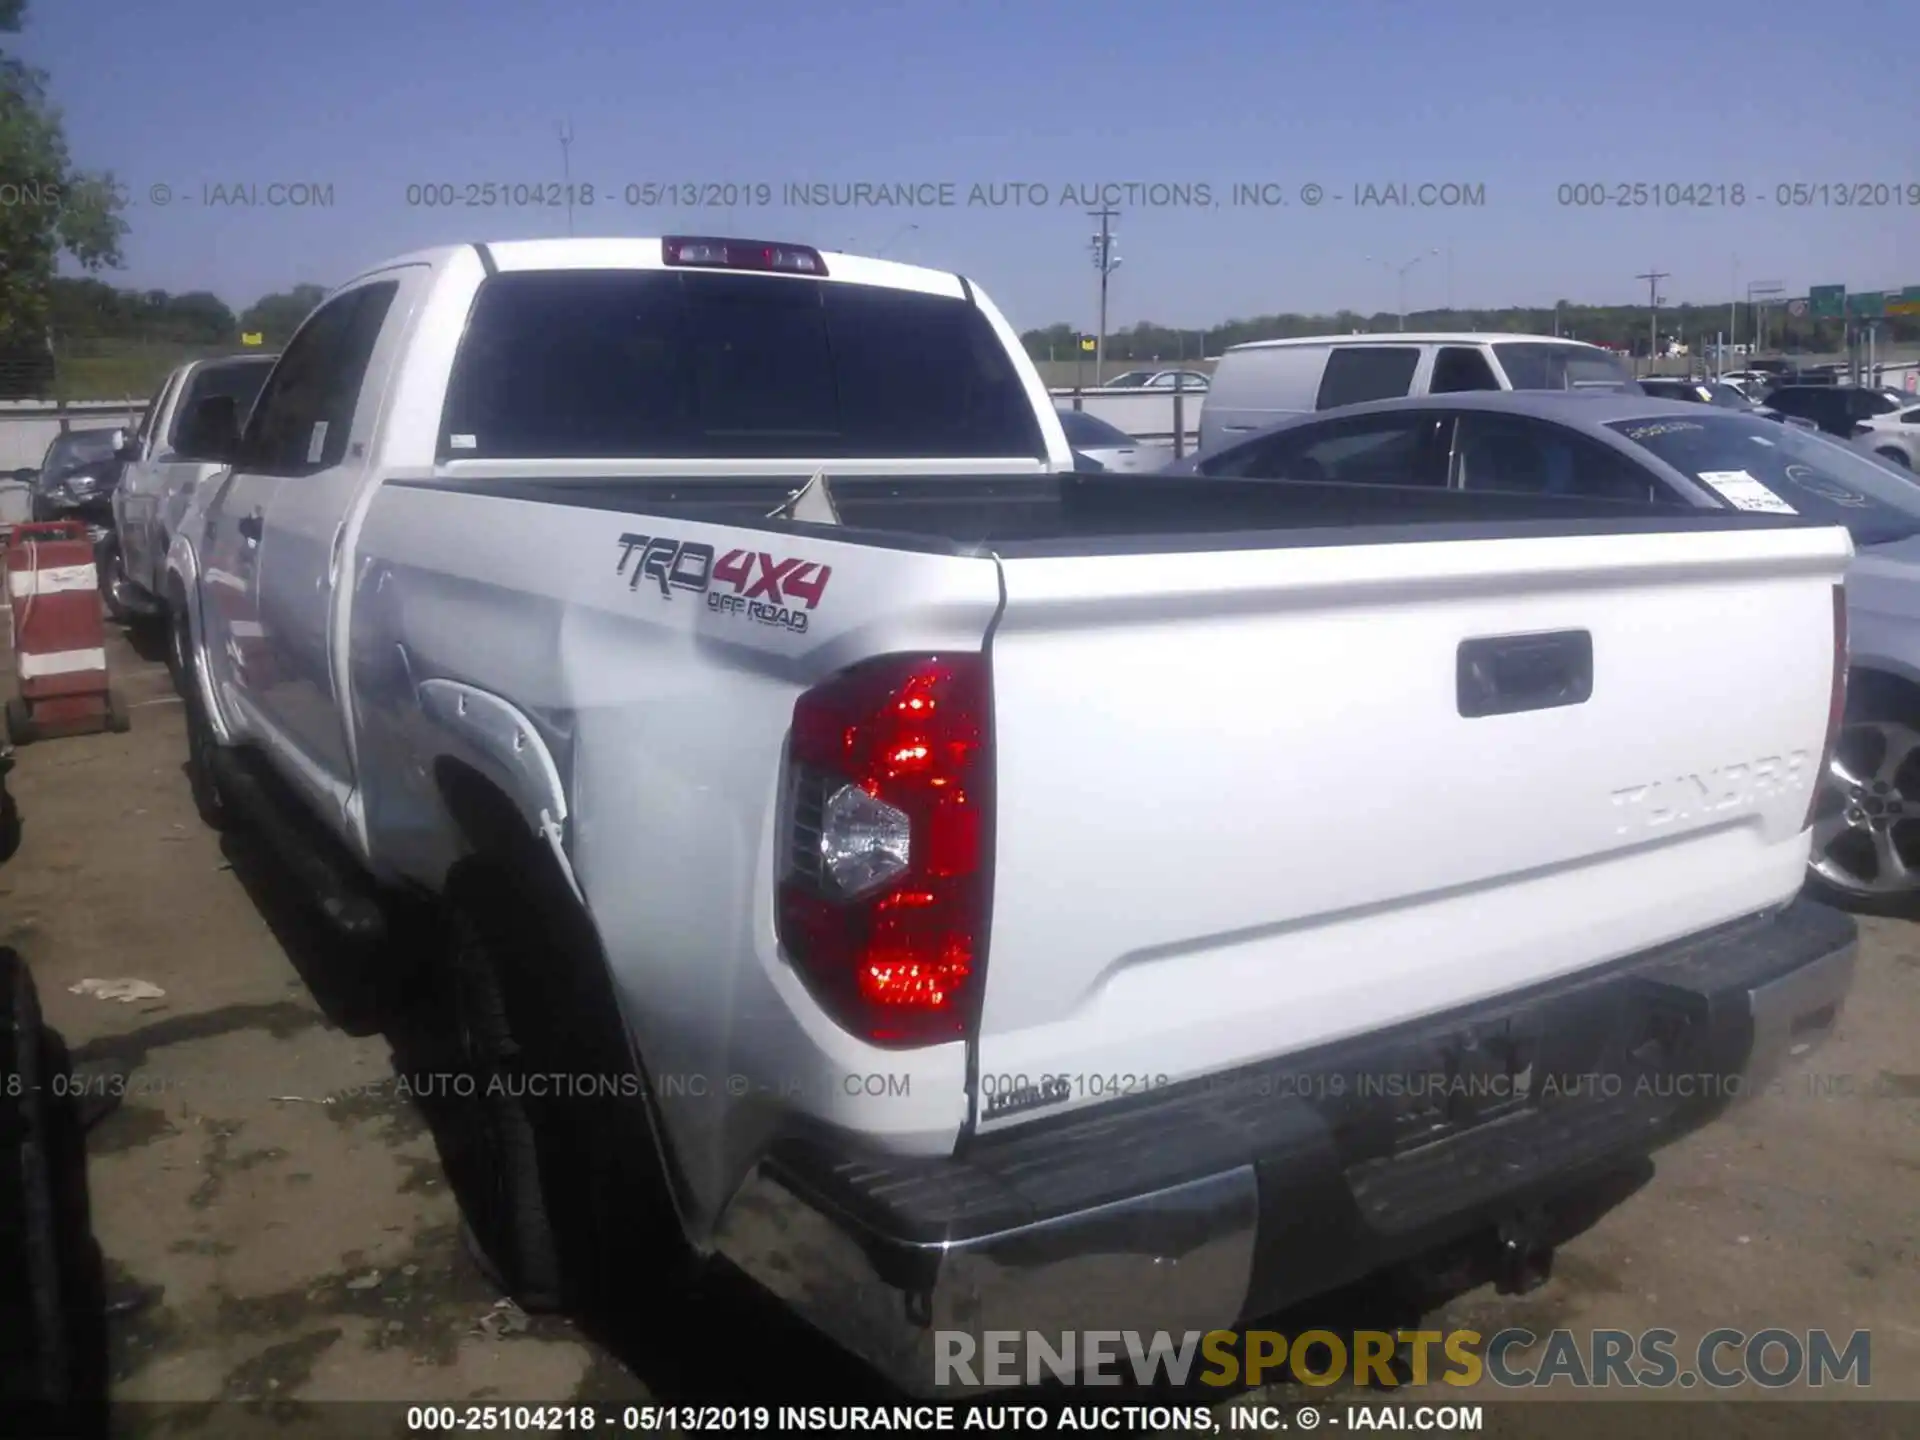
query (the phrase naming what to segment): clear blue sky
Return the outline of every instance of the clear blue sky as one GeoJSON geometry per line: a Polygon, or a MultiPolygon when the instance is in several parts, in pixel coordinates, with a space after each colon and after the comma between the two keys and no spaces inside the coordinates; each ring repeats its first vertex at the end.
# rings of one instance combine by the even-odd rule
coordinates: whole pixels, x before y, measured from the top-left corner
{"type": "Polygon", "coordinates": [[[905,3],[866,7],[829,0],[383,0],[311,4],[33,0],[20,49],[51,75],[77,164],[114,171],[133,196],[122,285],[215,291],[237,308],[302,280],[331,285],[381,257],[438,242],[566,233],[563,210],[409,207],[409,183],[555,183],[562,172],[557,123],[572,120],[572,176],[601,187],[597,205],[574,213],[577,233],[723,233],[868,249],[968,274],[994,294],[1018,327],[1093,320],[1096,287],[1084,212],[1058,203],[1062,186],[1140,181],[1210,185],[1219,207],[1130,208],[1121,218],[1111,321],[1199,325],[1270,311],[1393,310],[1397,264],[1437,248],[1406,276],[1409,307],[1642,299],[1636,271],[1666,270],[1669,300],[1719,300],[1754,279],[1871,288],[1920,282],[1920,209],[1782,209],[1772,197],[1779,182],[1920,182],[1920,115],[1909,6],[1848,0],[1792,11],[1624,0],[1278,3],[1268,0],[905,3]],[[682,182],[763,183],[859,181],[953,183],[958,206],[928,210],[628,207],[624,186],[682,182]],[[1562,208],[1560,183],[1673,182],[1747,187],[1741,209],[1562,208]],[[331,208],[210,207],[197,201],[203,185],[331,184],[331,208]],[[1481,208],[1355,207],[1355,184],[1483,184],[1481,208]],[[967,206],[971,186],[1012,181],[1048,186],[1043,208],[967,206]],[[1278,184],[1291,203],[1280,209],[1233,208],[1234,183],[1278,184]],[[1299,203],[1306,183],[1325,187],[1318,209],[1299,203]]]}

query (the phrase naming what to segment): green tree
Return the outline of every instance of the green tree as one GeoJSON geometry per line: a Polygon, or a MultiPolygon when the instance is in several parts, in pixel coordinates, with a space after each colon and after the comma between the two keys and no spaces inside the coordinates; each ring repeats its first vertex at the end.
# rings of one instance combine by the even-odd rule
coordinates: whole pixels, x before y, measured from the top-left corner
{"type": "MultiPolygon", "coordinates": [[[[126,232],[112,174],[83,174],[72,167],[59,114],[46,100],[46,75],[0,49],[0,348],[44,349],[51,316],[51,284],[63,253],[88,271],[121,265],[120,240],[126,232]]],[[[0,36],[19,33],[25,18],[26,0],[0,0],[0,36]]]]}

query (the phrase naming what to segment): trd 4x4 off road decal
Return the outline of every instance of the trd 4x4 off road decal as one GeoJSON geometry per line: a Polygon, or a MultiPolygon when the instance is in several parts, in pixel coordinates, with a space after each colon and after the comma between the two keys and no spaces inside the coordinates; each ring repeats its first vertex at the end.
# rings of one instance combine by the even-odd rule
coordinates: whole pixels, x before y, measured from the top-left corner
{"type": "Polygon", "coordinates": [[[736,549],[719,556],[711,545],[627,533],[619,537],[620,554],[615,574],[630,575],[629,588],[636,590],[645,582],[657,582],[662,598],[670,598],[676,589],[705,595],[708,609],[803,633],[808,629],[809,615],[823,596],[832,567],[796,558],[779,558],[764,552],[736,549]]]}

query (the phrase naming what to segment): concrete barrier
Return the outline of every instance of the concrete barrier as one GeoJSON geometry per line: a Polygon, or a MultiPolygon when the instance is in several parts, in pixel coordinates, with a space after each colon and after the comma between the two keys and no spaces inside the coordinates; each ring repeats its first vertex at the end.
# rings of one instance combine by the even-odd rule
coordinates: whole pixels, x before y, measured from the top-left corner
{"type": "Polygon", "coordinates": [[[50,444],[64,430],[121,427],[131,430],[137,426],[144,412],[144,405],[115,402],[80,402],[66,403],[29,401],[25,402],[0,402],[0,475],[21,468],[38,468],[50,444]]]}

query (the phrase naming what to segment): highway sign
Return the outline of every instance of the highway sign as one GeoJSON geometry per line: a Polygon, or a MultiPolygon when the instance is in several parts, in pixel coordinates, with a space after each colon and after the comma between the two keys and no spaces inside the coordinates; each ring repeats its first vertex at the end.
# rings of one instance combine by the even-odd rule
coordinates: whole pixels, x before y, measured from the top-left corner
{"type": "Polygon", "coordinates": [[[1806,316],[1808,312],[1808,301],[1804,299],[1796,299],[1789,302],[1787,308],[1789,315],[1795,318],[1801,318],[1806,316]]]}
{"type": "Polygon", "coordinates": [[[1084,352],[1094,352],[1096,349],[1096,342],[1094,337],[1086,336],[1082,336],[1080,342],[1080,349],[1084,352]]]}
{"type": "Polygon", "coordinates": [[[1897,296],[1889,294],[1887,298],[1886,313],[1895,316],[1920,316],[1920,286],[1908,286],[1897,296]]]}
{"type": "Polygon", "coordinates": [[[1846,296],[1846,310],[1848,315],[1854,318],[1863,319],[1882,318],[1886,313],[1886,296],[1881,292],[1868,292],[1846,296]]]}
{"type": "Polygon", "coordinates": [[[1810,287],[1808,296],[1810,313],[1817,318],[1842,318],[1846,312],[1846,290],[1844,285],[1824,285],[1810,287]]]}

